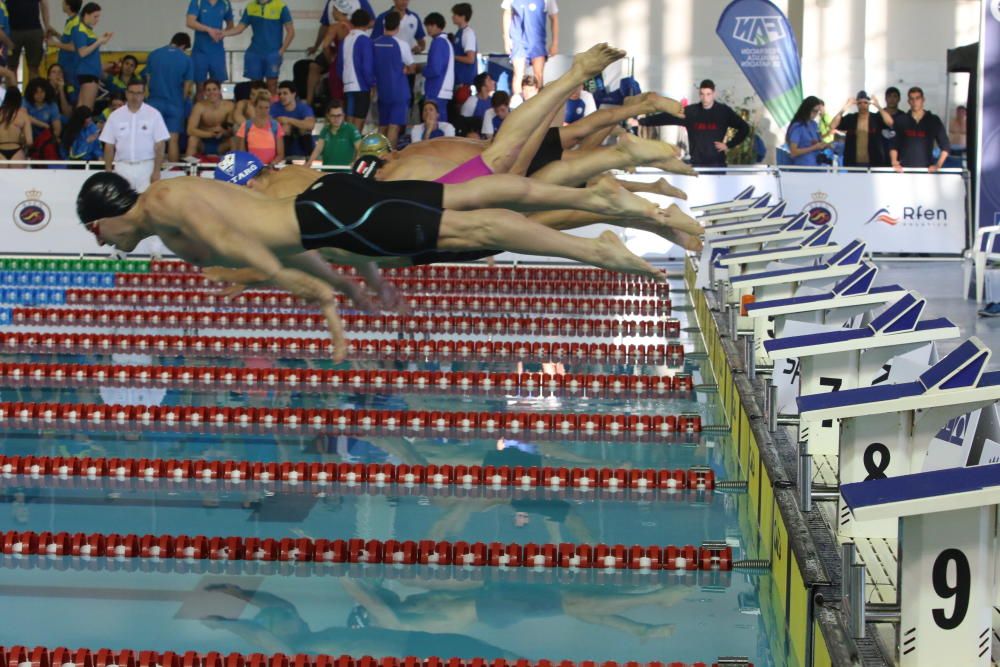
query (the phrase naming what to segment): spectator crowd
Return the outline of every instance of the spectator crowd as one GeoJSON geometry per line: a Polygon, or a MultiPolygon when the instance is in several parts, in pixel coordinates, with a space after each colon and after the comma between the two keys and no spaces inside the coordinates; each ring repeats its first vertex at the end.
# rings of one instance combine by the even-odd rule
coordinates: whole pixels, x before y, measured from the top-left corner
{"type": "MultiPolygon", "coordinates": [[[[101,30],[101,5],[81,0],[59,0],[65,19],[61,30],[53,26],[51,0],[0,0],[0,75],[6,84],[0,91],[0,161],[51,160],[104,160],[109,168],[145,174],[155,181],[164,162],[213,160],[233,149],[251,152],[267,165],[294,158],[348,166],[365,129],[377,128],[394,147],[437,137],[463,136],[490,139],[512,109],[530,99],[545,83],[546,63],[559,49],[559,11],[557,0],[500,0],[504,42],[513,69],[507,90],[501,90],[489,72],[482,70],[471,5],[464,1],[450,7],[450,20],[435,10],[422,17],[410,8],[410,0],[391,0],[391,7],[379,13],[367,0],[325,0],[316,41],[307,49],[308,58],[294,63],[292,79],[280,80],[283,62],[296,37],[295,24],[285,0],[249,0],[238,17],[229,0],[191,0],[177,24],[188,28],[148,54],[101,53],[114,47],[115,35],[101,30]],[[243,81],[234,85],[234,100],[224,99],[223,88],[230,79],[225,40],[250,30],[250,43],[243,56],[243,81]],[[23,96],[17,84],[19,71],[24,71],[23,96]]],[[[908,112],[900,109],[901,93],[896,87],[885,90],[884,102],[862,90],[830,117],[819,97],[806,97],[787,130],[779,161],[805,167],[829,165],[939,168],[965,147],[965,112],[961,107],[948,124],[924,107],[923,90],[914,86],[907,91],[908,112]]],[[[744,117],[715,98],[715,84],[707,79],[699,85],[699,102],[687,106],[684,119],[660,113],[631,121],[632,126],[682,125],[687,133],[688,158],[694,166],[717,167],[726,165],[727,153],[754,135],[744,117]]],[[[578,90],[567,103],[563,123],[571,124],[605,104],[621,104],[625,96],[640,92],[633,79],[625,78],[618,92],[578,90]]]]}

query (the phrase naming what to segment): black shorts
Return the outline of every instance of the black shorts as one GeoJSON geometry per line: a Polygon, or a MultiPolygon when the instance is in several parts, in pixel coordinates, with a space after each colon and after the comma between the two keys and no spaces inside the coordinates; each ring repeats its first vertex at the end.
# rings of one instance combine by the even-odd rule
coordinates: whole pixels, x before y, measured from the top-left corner
{"type": "Polygon", "coordinates": [[[346,116],[353,118],[365,119],[369,112],[371,100],[371,95],[370,91],[358,91],[356,92],[346,92],[345,95],[346,100],[345,105],[345,110],[346,116]]]}
{"type": "Polygon", "coordinates": [[[563,151],[559,127],[552,127],[548,131],[527,170],[527,176],[530,176],[551,163],[562,159],[563,151]]]}
{"type": "Polygon", "coordinates": [[[402,181],[380,182],[342,173],[324,176],[296,199],[295,206],[303,247],[307,249],[336,248],[367,256],[413,256],[436,249],[443,210],[444,185],[427,181],[402,181]]]}
{"type": "Polygon", "coordinates": [[[81,86],[88,83],[99,83],[99,78],[93,75],[77,75],[77,83],[81,86]]]}

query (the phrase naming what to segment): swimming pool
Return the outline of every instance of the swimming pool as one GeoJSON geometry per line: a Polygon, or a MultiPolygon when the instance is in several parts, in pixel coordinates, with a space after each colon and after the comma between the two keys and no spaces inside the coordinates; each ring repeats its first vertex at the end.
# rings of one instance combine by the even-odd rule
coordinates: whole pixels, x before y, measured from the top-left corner
{"type": "Polygon", "coordinates": [[[554,267],[444,267],[393,275],[410,297],[413,314],[349,316],[350,361],[333,366],[313,315],[274,292],[252,292],[222,304],[199,277],[172,261],[148,266],[9,264],[0,268],[0,299],[7,324],[0,328],[0,482],[8,511],[0,512],[0,591],[10,600],[0,644],[177,653],[197,652],[203,665],[216,653],[440,658],[692,663],[739,655],[758,665],[795,665],[797,659],[770,601],[782,584],[756,565],[761,537],[738,472],[738,451],[725,421],[682,280],[671,279],[669,290],[587,269],[554,267]]]}

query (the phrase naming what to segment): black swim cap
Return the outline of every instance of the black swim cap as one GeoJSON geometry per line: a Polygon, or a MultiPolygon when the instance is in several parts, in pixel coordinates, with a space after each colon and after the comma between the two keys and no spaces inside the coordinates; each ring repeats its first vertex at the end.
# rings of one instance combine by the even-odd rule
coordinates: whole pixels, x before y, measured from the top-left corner
{"type": "Polygon", "coordinates": [[[77,213],[82,223],[86,224],[100,219],[124,215],[136,205],[139,195],[127,180],[120,175],[112,172],[99,172],[88,178],[82,187],[77,199],[77,213]]]}

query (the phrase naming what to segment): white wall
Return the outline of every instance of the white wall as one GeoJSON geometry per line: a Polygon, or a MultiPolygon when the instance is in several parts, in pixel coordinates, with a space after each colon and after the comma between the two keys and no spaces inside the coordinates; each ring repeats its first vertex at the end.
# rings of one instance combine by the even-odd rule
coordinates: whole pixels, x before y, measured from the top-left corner
{"type": "MultiPolygon", "coordinates": [[[[946,49],[977,40],[979,0],[777,0],[779,6],[793,14],[801,12],[804,92],[822,97],[834,111],[847,97],[862,88],[881,96],[886,86],[924,86],[930,110],[944,110],[948,82],[945,72],[946,49]]],[[[729,0],[563,0],[560,4],[562,29],[561,52],[570,53],[602,40],[624,47],[635,57],[637,77],[644,86],[678,97],[696,98],[695,84],[703,78],[710,77],[738,103],[753,93],[714,31],[719,16],[729,0]]],[[[117,34],[109,49],[148,49],[165,44],[172,33],[183,28],[183,16],[189,0],[102,0],[104,15],[102,28],[117,34]]],[[[471,0],[482,51],[501,51],[499,0],[471,0]]],[[[298,34],[294,47],[304,49],[315,39],[315,24],[325,0],[286,0],[296,19],[298,34]]],[[[411,0],[411,8],[420,14],[438,10],[447,15],[454,0],[411,0]]],[[[228,43],[237,49],[249,41],[248,33],[228,43]]],[[[390,0],[373,0],[376,10],[388,9],[390,0]]],[[[247,0],[233,0],[234,9],[241,11],[247,0]]],[[[58,1],[48,0],[54,11],[58,1]]]]}

